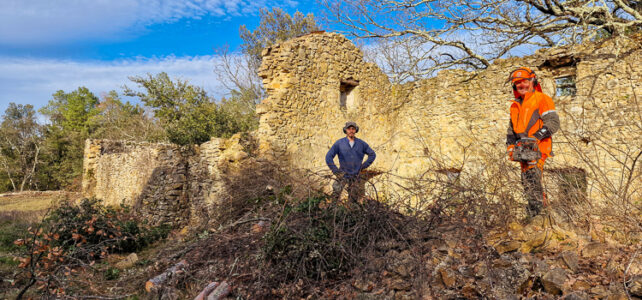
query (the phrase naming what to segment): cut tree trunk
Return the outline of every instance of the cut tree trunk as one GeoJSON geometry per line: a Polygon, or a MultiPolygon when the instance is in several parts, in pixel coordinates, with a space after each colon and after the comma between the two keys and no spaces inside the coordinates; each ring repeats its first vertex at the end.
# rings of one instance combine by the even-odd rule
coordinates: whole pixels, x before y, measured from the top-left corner
{"type": "Polygon", "coordinates": [[[202,291],[201,293],[194,298],[194,300],[205,300],[208,295],[213,291],[214,291],[219,284],[218,282],[210,282],[202,291]]]}
{"type": "Polygon", "coordinates": [[[206,299],[209,300],[219,300],[224,298],[231,292],[231,288],[229,284],[225,281],[223,281],[217,288],[208,295],[206,299]]]}
{"type": "Polygon", "coordinates": [[[156,291],[170,280],[180,275],[185,273],[185,269],[189,266],[185,260],[181,260],[181,261],[171,267],[162,273],[152,278],[146,282],[145,287],[146,291],[149,292],[156,291]]]}

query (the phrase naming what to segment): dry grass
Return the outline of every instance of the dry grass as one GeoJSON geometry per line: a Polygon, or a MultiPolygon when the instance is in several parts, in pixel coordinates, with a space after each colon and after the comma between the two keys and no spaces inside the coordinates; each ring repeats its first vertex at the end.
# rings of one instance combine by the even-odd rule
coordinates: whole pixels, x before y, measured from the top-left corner
{"type": "Polygon", "coordinates": [[[70,200],[74,200],[80,196],[75,193],[71,193],[58,191],[34,192],[28,191],[30,192],[14,193],[0,194],[0,213],[15,213],[38,212],[44,212],[54,204],[59,201],[70,200]]]}

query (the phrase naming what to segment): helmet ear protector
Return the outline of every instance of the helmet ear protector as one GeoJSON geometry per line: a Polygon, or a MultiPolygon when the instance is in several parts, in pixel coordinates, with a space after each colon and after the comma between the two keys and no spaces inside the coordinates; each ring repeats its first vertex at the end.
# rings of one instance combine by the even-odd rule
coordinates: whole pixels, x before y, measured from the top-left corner
{"type": "Polygon", "coordinates": [[[537,91],[542,92],[542,89],[538,81],[538,78],[534,71],[533,71],[529,68],[525,67],[522,67],[512,70],[506,82],[510,81],[512,85],[513,91],[515,98],[519,98],[520,96],[518,92],[517,91],[516,86],[513,82],[514,79],[519,78],[520,78],[533,81],[533,88],[537,91]],[[522,71],[528,73],[524,75],[526,76],[513,77],[514,73],[519,72],[517,71],[522,71]]]}
{"type": "Polygon", "coordinates": [[[513,82],[514,77],[513,76],[514,73],[520,70],[522,70],[528,73],[527,76],[523,76],[517,77],[533,81],[533,85],[535,88],[538,84],[538,80],[537,76],[534,71],[528,68],[524,67],[520,67],[520,68],[515,69],[510,72],[507,81],[511,82],[512,87],[514,91],[516,90],[516,86],[513,82]]]}

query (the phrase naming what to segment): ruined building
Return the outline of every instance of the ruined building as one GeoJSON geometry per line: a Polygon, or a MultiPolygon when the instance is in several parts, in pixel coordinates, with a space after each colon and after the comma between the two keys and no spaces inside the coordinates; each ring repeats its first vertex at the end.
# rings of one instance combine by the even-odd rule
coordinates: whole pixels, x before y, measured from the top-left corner
{"type": "MultiPolygon", "coordinates": [[[[357,136],[368,142],[377,153],[377,159],[371,168],[384,172],[394,181],[444,174],[454,178],[468,174],[493,174],[500,162],[506,162],[505,140],[511,89],[506,79],[510,71],[520,66],[529,66],[536,71],[545,93],[553,97],[562,122],[562,130],[555,135],[553,149],[555,156],[547,161],[547,181],[560,176],[573,178],[588,199],[598,201],[616,197],[641,198],[642,148],[642,78],[640,37],[629,40],[610,40],[568,48],[543,49],[531,56],[498,60],[485,70],[473,73],[448,69],[429,79],[394,86],[376,65],[364,61],[362,52],[343,36],[333,33],[315,33],[287,41],[264,50],[260,73],[269,96],[256,107],[260,118],[259,130],[252,134],[258,143],[257,154],[295,162],[300,171],[315,173],[328,172],[323,157],[334,141],[344,136],[341,129],[346,120],[356,121],[361,128],[357,136]]],[[[154,214],[165,222],[180,222],[194,216],[197,204],[213,202],[224,193],[225,187],[222,180],[231,165],[247,160],[248,152],[236,138],[228,141],[215,139],[198,147],[184,149],[171,145],[147,144],[107,141],[88,141],[85,152],[83,188],[86,195],[105,199],[109,203],[139,203],[154,208],[154,214]]],[[[376,192],[385,193],[395,189],[381,180],[376,192]]],[[[518,165],[514,162],[515,177],[519,176],[518,165]]],[[[551,194],[560,188],[550,184],[551,194]]]]}

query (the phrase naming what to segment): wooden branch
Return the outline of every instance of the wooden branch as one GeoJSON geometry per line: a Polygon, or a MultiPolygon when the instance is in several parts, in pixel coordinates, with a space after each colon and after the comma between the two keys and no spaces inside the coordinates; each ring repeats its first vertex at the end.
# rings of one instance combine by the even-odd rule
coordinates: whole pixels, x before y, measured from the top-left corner
{"type": "Polygon", "coordinates": [[[219,285],[219,283],[217,282],[211,282],[193,299],[196,300],[205,300],[207,296],[215,290],[219,285]]]}
{"type": "Polygon", "coordinates": [[[145,288],[147,292],[157,291],[161,286],[167,283],[171,279],[175,277],[184,273],[188,265],[185,260],[181,260],[181,261],[171,267],[162,273],[147,281],[145,285],[145,288]]]}
{"type": "Polygon", "coordinates": [[[225,298],[231,291],[231,286],[225,281],[223,281],[217,288],[208,295],[206,299],[209,300],[219,300],[225,298]]]}

